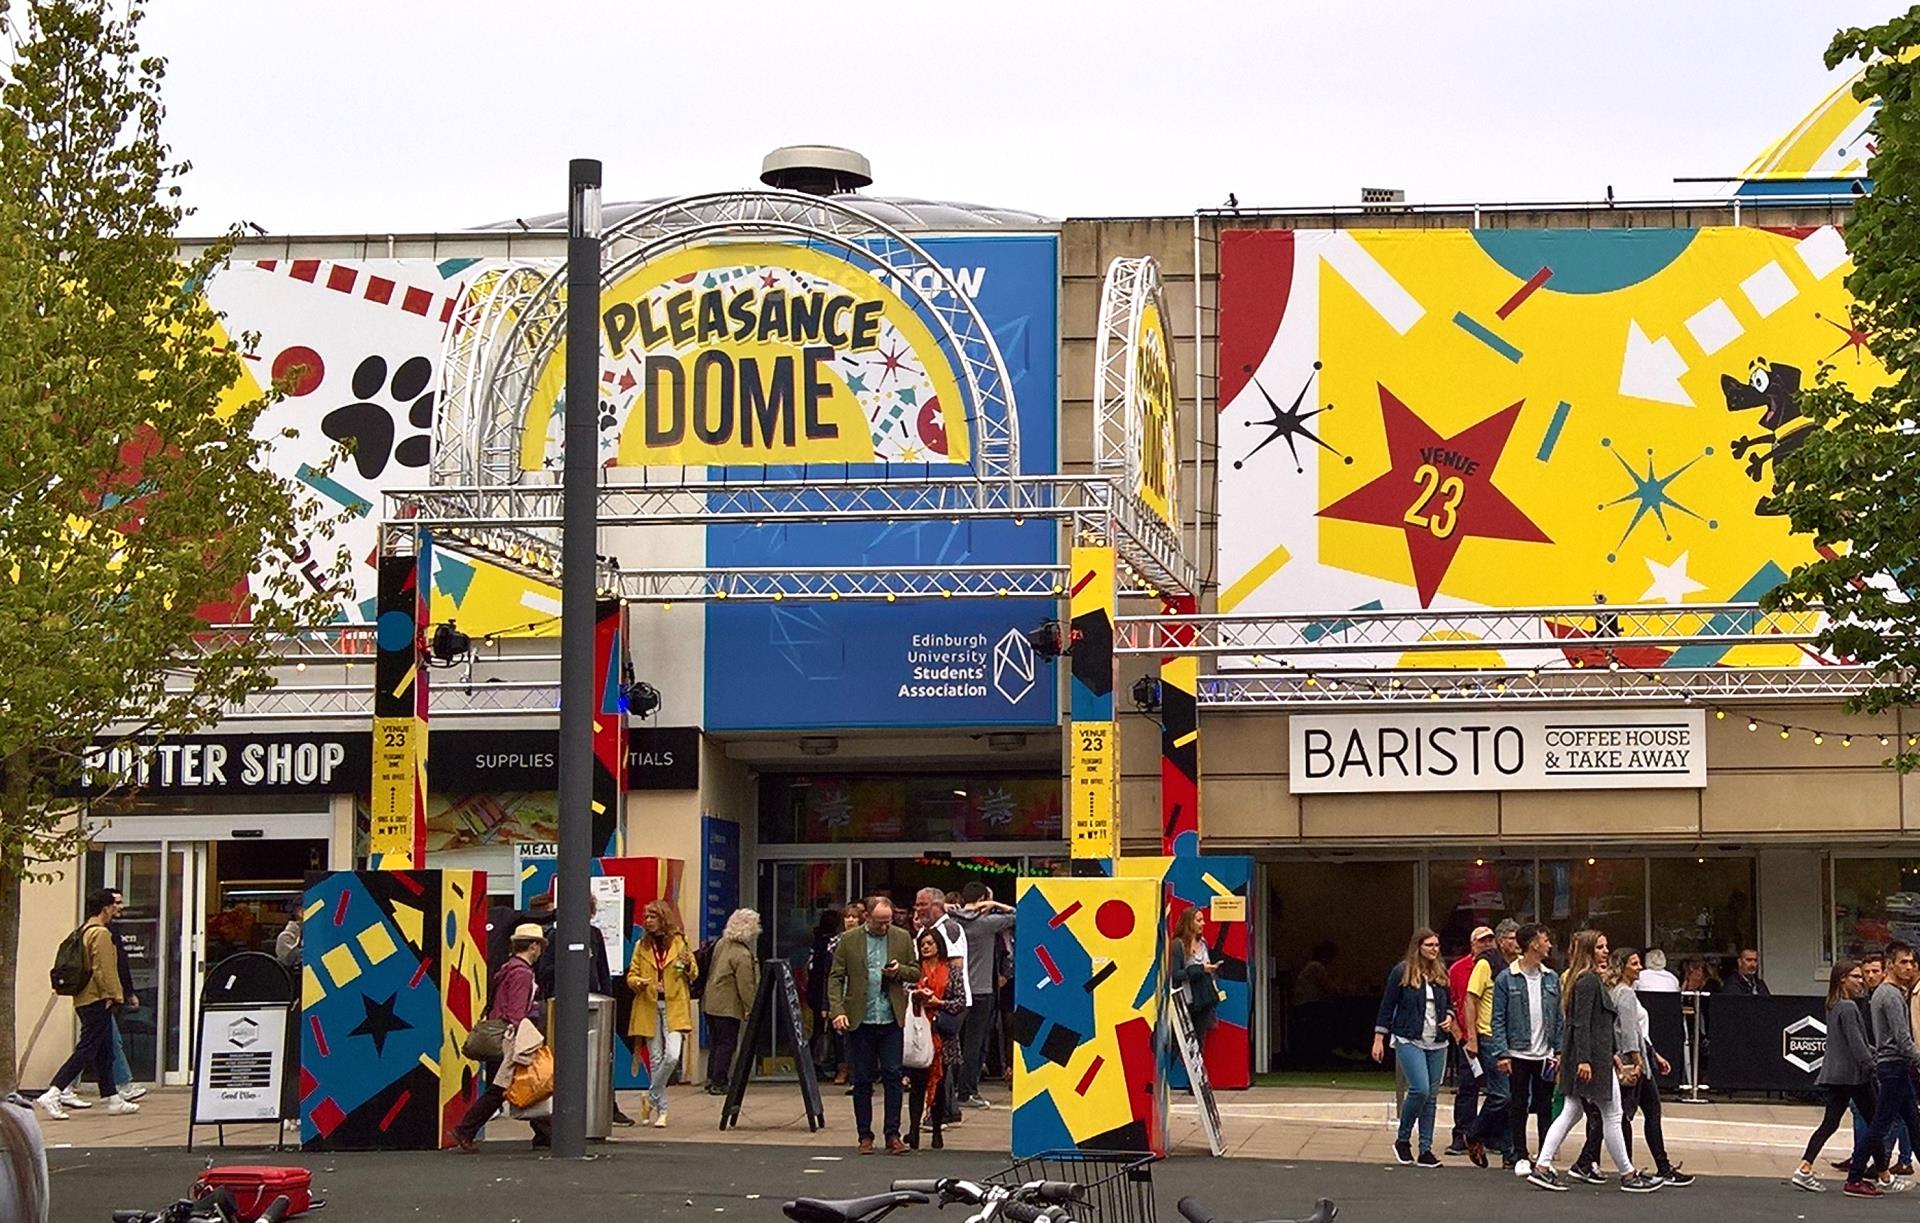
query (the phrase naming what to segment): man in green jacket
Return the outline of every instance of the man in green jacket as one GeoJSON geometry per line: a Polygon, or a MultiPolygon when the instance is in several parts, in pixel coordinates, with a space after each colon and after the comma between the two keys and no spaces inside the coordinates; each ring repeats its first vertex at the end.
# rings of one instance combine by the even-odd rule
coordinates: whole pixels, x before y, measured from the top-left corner
{"type": "Polygon", "coordinates": [[[845,1035],[853,1074],[854,1111],[861,1155],[873,1153],[872,1088],[877,1073],[884,1092],[884,1130],[888,1154],[905,1154],[909,1149],[901,1139],[903,1027],[907,1010],[906,987],[920,978],[918,963],[908,931],[894,926],[892,904],[886,897],[869,899],[865,925],[842,935],[834,954],[829,981],[829,1012],[834,1030],[845,1035]]]}

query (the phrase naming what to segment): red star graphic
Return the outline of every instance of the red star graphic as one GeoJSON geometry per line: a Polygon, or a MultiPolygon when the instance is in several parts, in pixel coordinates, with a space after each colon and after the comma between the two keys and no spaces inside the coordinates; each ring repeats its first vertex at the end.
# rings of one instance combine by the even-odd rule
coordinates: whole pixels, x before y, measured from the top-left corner
{"type": "Polygon", "coordinates": [[[1519,402],[1445,439],[1382,385],[1379,391],[1390,459],[1390,470],[1320,511],[1319,516],[1403,529],[1422,607],[1430,606],[1463,539],[1473,537],[1543,543],[1552,541],[1492,483],[1492,476],[1525,401],[1519,402]]]}
{"type": "Polygon", "coordinates": [[[778,280],[777,274],[770,270],[763,273],[761,280],[762,288],[769,289],[777,288],[778,280]]]}

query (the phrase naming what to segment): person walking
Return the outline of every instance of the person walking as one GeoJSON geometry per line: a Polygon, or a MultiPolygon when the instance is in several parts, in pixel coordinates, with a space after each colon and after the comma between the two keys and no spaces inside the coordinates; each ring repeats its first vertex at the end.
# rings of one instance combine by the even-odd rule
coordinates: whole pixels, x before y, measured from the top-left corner
{"type": "Polygon", "coordinates": [[[1581,930],[1574,935],[1563,996],[1564,1043],[1559,1072],[1559,1086],[1566,1102],[1542,1144],[1539,1155],[1527,1180],[1542,1189],[1564,1193],[1568,1184],[1552,1167],[1553,1159],[1589,1102],[1599,1109],[1607,1151],[1621,1177],[1620,1187],[1624,1192],[1645,1193],[1660,1189],[1660,1181],[1636,1172],[1626,1151],[1621,1125],[1622,1111],[1616,1045],[1616,1010],[1604,980],[1608,951],[1606,935],[1596,930],[1581,930]]]}
{"type": "Polygon", "coordinates": [[[70,1116],[63,1101],[83,1071],[93,1070],[108,1115],[123,1115],[138,1112],[140,1106],[118,1093],[113,1054],[113,1015],[126,1001],[115,943],[108,925],[118,910],[117,893],[111,889],[98,889],[88,895],[88,917],[81,930],[82,944],[92,976],[72,1000],[81,1031],[71,1054],[55,1075],[51,1086],[34,1101],[52,1120],[67,1120],[70,1116]]]}
{"type": "Polygon", "coordinates": [[[1177,923],[1173,942],[1174,960],[1173,985],[1186,987],[1186,1002],[1197,1041],[1203,1043],[1217,1020],[1218,987],[1205,938],[1205,910],[1196,906],[1184,911],[1177,923]]]}
{"type": "MultiPolygon", "coordinates": [[[[535,966],[547,947],[547,929],[536,923],[524,923],[509,932],[509,955],[495,976],[487,1015],[508,1025],[501,1058],[488,1060],[484,1066],[484,1086],[453,1131],[453,1148],[464,1153],[476,1153],[479,1130],[499,1112],[516,1070],[544,1041],[539,1022],[541,1002],[535,966]]],[[[551,1146],[551,1116],[528,1119],[535,1149],[551,1146]]]]}
{"type": "MultiPolygon", "coordinates": [[[[1655,1160],[1655,1175],[1664,1186],[1687,1187],[1696,1179],[1678,1169],[1670,1160],[1666,1149],[1656,1074],[1669,1074],[1672,1066],[1653,1048],[1647,1011],[1639,1001],[1635,986],[1644,969],[1641,954],[1633,949],[1613,949],[1607,956],[1609,971],[1605,974],[1616,1013],[1616,1050],[1618,1058],[1622,1108],[1621,1132],[1629,1160],[1633,1158],[1633,1122],[1637,1114],[1643,1115],[1647,1148],[1655,1160]]],[[[1586,1137],[1579,1163],[1569,1173],[1596,1184],[1605,1179],[1596,1172],[1604,1128],[1595,1110],[1588,1106],[1586,1137]]]]}
{"type": "Polygon", "coordinates": [[[1826,1032],[1825,1047],[1817,1082],[1826,1091],[1825,1113],[1809,1140],[1802,1160],[1790,1178],[1793,1185],[1813,1193],[1826,1189],[1813,1170],[1820,1153],[1850,1109],[1871,1115],[1874,1111],[1874,1061],[1866,1025],[1855,1000],[1865,992],[1865,974],[1856,962],[1838,958],[1831,971],[1826,1000],[1826,1032]]]}
{"type": "Polygon", "coordinates": [[[1474,1054],[1478,1041],[1478,1017],[1469,989],[1473,972],[1482,962],[1481,956],[1494,948],[1496,940],[1492,927],[1479,925],[1470,932],[1468,952],[1457,959],[1448,969],[1450,997],[1457,1009],[1461,1039],[1456,1046],[1456,1087],[1450,1143],[1444,1153],[1451,1157],[1468,1156],[1466,1140],[1478,1117],[1483,1084],[1483,1075],[1474,1054]]]}
{"type": "Polygon", "coordinates": [[[1010,935],[1015,925],[1014,907],[997,901],[991,888],[980,880],[972,880],[961,891],[963,906],[952,914],[962,925],[967,947],[967,987],[970,998],[964,1016],[960,1038],[960,1070],[954,1089],[960,1107],[982,1109],[992,1107],[979,1092],[979,1084],[997,1004],[994,971],[997,945],[1002,935],[1010,935]]]}
{"type": "Polygon", "coordinates": [[[927,1017],[932,1033],[933,1057],[930,1066],[906,1071],[910,1093],[905,1106],[910,1110],[906,1145],[919,1150],[922,1124],[930,1129],[933,1149],[943,1147],[942,1131],[948,1114],[947,1097],[957,1079],[962,1058],[961,1022],[967,1009],[964,1002],[965,984],[951,968],[944,946],[936,933],[927,929],[915,938],[921,976],[909,996],[914,1013],[927,1017]]]}
{"type": "Polygon", "coordinates": [[[1440,940],[1433,930],[1424,926],[1414,931],[1404,960],[1389,970],[1376,1022],[1372,1054],[1375,1063],[1383,1062],[1389,1039],[1408,1088],[1400,1112],[1394,1151],[1398,1163],[1430,1168],[1443,1166],[1431,1151],[1438,1090],[1445,1068],[1448,1035],[1458,1032],[1451,1009],[1447,976],[1440,964],[1440,940]],[[1410,1141],[1416,1120],[1419,1127],[1419,1153],[1416,1159],[1410,1141]]]}
{"type": "Polygon", "coordinates": [[[1870,1164],[1876,1179],[1887,1170],[1889,1141],[1896,1120],[1904,1121],[1910,1133],[1920,1133],[1920,1114],[1916,1110],[1913,1073],[1920,1060],[1911,1025],[1907,997],[1920,973],[1916,967],[1914,949],[1901,940],[1890,941],[1885,952],[1886,978],[1871,996],[1870,1008],[1876,1092],[1874,1118],[1863,1143],[1857,1141],[1843,1192],[1851,1196],[1878,1197],[1884,1189],[1866,1179],[1870,1164]]]}
{"type": "Polygon", "coordinates": [[[679,915],[669,902],[656,899],[646,905],[643,917],[644,934],[632,954],[625,979],[635,999],[630,1015],[628,1036],[647,1043],[649,1084],[640,1120],[651,1118],[655,1129],[667,1126],[667,1088],[681,1060],[687,1034],[693,1030],[691,984],[698,974],[697,964],[682,934],[679,915]]]}
{"type": "Polygon", "coordinates": [[[702,999],[712,1041],[708,1059],[706,1093],[724,1096],[729,1089],[742,1023],[750,1013],[759,988],[760,966],[756,945],[761,934],[761,918],[755,910],[742,907],[731,914],[710,956],[709,974],[702,999]]]}
{"type": "MultiPolygon", "coordinates": [[[[131,958],[117,924],[126,907],[124,894],[115,888],[113,920],[109,922],[108,929],[113,939],[117,967],[126,996],[124,1006],[116,1009],[112,1029],[115,1080],[124,1099],[136,1102],[148,1094],[148,1088],[133,1083],[134,1076],[125,1048],[123,1019],[140,1008],[140,1000],[135,992],[131,958]]],[[[70,1091],[63,1094],[62,1103],[68,1107],[92,1107],[70,1091]]]]}
{"type": "Polygon", "coordinates": [[[846,932],[860,928],[866,920],[866,904],[857,900],[847,904],[841,911],[839,930],[827,943],[827,961],[822,974],[822,1007],[821,1020],[831,1039],[836,1072],[832,1080],[833,1085],[848,1087],[847,1095],[853,1094],[850,1084],[850,1063],[844,1035],[833,1028],[826,993],[831,976],[832,960],[840,940],[846,932]]]}
{"type": "Polygon", "coordinates": [[[1500,1151],[1504,1162],[1510,1162],[1509,1116],[1510,1088],[1508,1077],[1489,1054],[1493,1015],[1493,988],[1498,974],[1519,960],[1518,922],[1505,918],[1493,928],[1493,946],[1475,956],[1467,982],[1465,996],[1472,1008],[1463,1003],[1462,1031],[1466,1073],[1477,1074],[1481,1082],[1480,1112],[1464,1135],[1464,1152],[1475,1167],[1488,1167],[1488,1146],[1500,1151]],[[1470,1013],[1473,1019],[1470,1023],[1463,1017],[1470,1013]]]}
{"type": "MultiPolygon", "coordinates": [[[[1861,1015],[1864,1030],[1871,1046],[1872,1036],[1871,999],[1878,986],[1885,980],[1884,953],[1869,949],[1857,960],[1862,976],[1862,989],[1853,999],[1861,1015]]],[[[1903,1121],[1896,1121],[1893,1131],[1894,1145],[1898,1147],[1899,1159],[1890,1169],[1894,1176],[1910,1176],[1912,1172],[1910,1137],[1903,1121]]],[[[1872,1122],[1874,1109],[1856,1102],[1851,1109],[1855,1149],[1864,1145],[1872,1122]]],[[[1842,1172],[1851,1169],[1852,1155],[1850,1151],[1846,1157],[1832,1162],[1831,1167],[1842,1172]]],[[[1869,1082],[1874,1079],[1870,1071],[1869,1082]]]]}
{"type": "Polygon", "coordinates": [[[905,930],[894,928],[891,902],[877,896],[867,904],[864,926],[842,934],[834,956],[829,985],[829,1007],[833,1029],[845,1036],[852,1069],[854,1111],[859,1154],[874,1153],[872,1090],[877,1077],[881,1083],[884,1102],[884,1131],[887,1154],[905,1154],[909,1149],[900,1138],[902,1083],[903,1026],[907,1010],[907,986],[917,982],[921,974],[912,939],[905,930]]]}
{"type": "Polygon", "coordinates": [[[1544,1143],[1550,1124],[1553,1067],[1563,1025],[1559,977],[1544,965],[1552,948],[1551,931],[1539,924],[1525,924],[1515,933],[1521,956],[1497,976],[1493,989],[1493,1018],[1487,1038],[1487,1053],[1508,1083],[1508,1148],[1502,1164],[1523,1177],[1530,1173],[1526,1131],[1528,1116],[1534,1117],[1539,1140],[1544,1143]]]}

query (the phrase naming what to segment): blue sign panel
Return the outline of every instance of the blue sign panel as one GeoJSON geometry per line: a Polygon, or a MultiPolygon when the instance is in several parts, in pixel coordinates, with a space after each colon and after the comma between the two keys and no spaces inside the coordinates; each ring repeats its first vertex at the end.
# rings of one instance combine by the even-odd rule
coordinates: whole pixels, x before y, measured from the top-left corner
{"type": "Polygon", "coordinates": [[[741,861],[741,829],[739,823],[706,815],[701,821],[703,846],[702,881],[704,904],[700,937],[702,941],[719,938],[732,912],[740,906],[741,861]]]}
{"type": "MultiPolygon", "coordinates": [[[[1055,664],[1036,658],[1024,635],[1059,609],[1051,600],[988,598],[867,603],[825,602],[708,606],[706,613],[706,725],[713,730],[958,726],[1051,726],[1059,721],[1055,664]]],[[[926,238],[921,243],[972,300],[999,347],[1009,373],[1017,410],[1021,470],[1028,475],[1058,471],[1058,241],[1053,234],[926,238]]],[[[1051,523],[944,521],[707,529],[707,557],[711,566],[766,567],[1056,563],[1058,527],[1051,523]]],[[[768,478],[828,480],[848,474],[846,467],[767,471],[768,478]]],[[[903,466],[856,468],[856,474],[903,476],[903,466]]],[[[951,477],[956,469],[934,465],[914,472],[951,477]]]]}

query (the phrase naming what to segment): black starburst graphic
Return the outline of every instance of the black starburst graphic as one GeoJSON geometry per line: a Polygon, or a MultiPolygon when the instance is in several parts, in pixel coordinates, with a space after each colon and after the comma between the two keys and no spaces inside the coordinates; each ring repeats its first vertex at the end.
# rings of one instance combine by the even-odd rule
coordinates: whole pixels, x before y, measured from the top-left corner
{"type": "Polygon", "coordinates": [[[382,1001],[377,1001],[363,993],[362,998],[365,1017],[362,1023],[351,1031],[348,1035],[364,1035],[371,1038],[378,1056],[384,1056],[384,1044],[389,1035],[397,1031],[411,1030],[413,1025],[396,1014],[397,993],[382,1001]]]}
{"type": "Polygon", "coordinates": [[[1296,474],[1304,473],[1295,439],[1305,439],[1342,458],[1344,463],[1352,465],[1352,457],[1343,454],[1315,434],[1307,423],[1314,417],[1333,408],[1331,404],[1303,411],[1303,405],[1315,377],[1322,366],[1316,360],[1306,381],[1289,406],[1283,408],[1255,377],[1252,382],[1266,401],[1271,413],[1269,421],[1246,421],[1249,428],[1266,428],[1269,432],[1244,458],[1233,463],[1235,470],[1242,469],[1247,461],[1275,440],[1284,440],[1296,464],[1296,474]]]}

